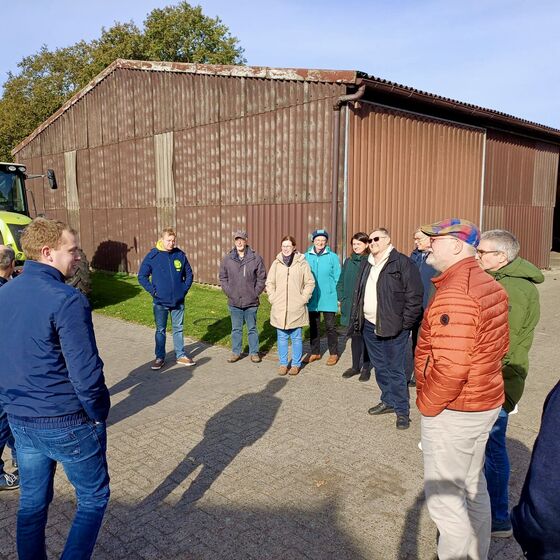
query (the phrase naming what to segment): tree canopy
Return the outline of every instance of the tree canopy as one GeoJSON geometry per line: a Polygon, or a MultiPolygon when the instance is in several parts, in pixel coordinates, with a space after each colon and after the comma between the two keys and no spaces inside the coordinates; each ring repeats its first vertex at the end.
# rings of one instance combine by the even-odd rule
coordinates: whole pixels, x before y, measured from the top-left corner
{"type": "Polygon", "coordinates": [[[11,161],[10,151],[73,95],[113,61],[119,58],[129,59],[217,64],[244,64],[243,49],[218,17],[212,18],[204,15],[200,6],[192,6],[184,0],[175,5],[153,10],[147,16],[142,30],[132,22],[122,23],[117,22],[108,29],[102,28],[100,37],[90,42],[81,41],[68,47],[51,50],[45,45],[35,54],[23,58],[18,64],[19,73],[8,73],[0,103],[0,161],[11,161]]]}

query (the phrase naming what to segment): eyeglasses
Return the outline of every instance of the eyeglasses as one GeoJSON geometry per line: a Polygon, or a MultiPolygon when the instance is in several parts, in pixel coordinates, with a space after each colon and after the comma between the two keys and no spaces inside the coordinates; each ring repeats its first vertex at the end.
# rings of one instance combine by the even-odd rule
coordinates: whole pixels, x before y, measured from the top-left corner
{"type": "Polygon", "coordinates": [[[377,242],[382,238],[387,238],[387,236],[376,236],[372,238],[370,238],[368,239],[369,243],[377,242]]]}
{"type": "Polygon", "coordinates": [[[487,254],[491,254],[493,253],[497,254],[502,252],[503,251],[495,250],[488,251],[477,249],[477,254],[481,257],[487,254]]]}

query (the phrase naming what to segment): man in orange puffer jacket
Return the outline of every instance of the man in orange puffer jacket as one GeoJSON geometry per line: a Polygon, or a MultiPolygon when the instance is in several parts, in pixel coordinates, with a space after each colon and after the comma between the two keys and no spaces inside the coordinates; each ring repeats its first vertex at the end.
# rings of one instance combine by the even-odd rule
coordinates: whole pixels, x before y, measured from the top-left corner
{"type": "Polygon", "coordinates": [[[462,559],[485,560],[488,554],[491,528],[491,509],[483,471],[485,448],[490,430],[497,418],[504,400],[502,360],[508,349],[508,298],[504,289],[479,267],[475,255],[480,236],[478,228],[469,221],[453,218],[422,227],[422,231],[431,237],[431,253],[426,261],[442,273],[432,280],[437,290],[424,316],[415,356],[415,371],[417,383],[417,405],[421,413],[421,440],[424,458],[424,482],[428,510],[439,531],[438,556],[440,560],[462,559]]]}

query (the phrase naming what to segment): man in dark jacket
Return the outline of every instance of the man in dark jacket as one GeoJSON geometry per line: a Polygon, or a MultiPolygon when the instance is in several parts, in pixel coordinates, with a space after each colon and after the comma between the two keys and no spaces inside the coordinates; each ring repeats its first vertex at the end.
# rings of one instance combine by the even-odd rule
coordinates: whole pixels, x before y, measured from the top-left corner
{"type": "Polygon", "coordinates": [[[20,560],[46,559],[45,532],[49,505],[53,497],[53,483],[57,462],[61,462],[68,479],[75,489],[77,498],[77,511],[62,554],[63,558],[90,558],[97,538],[109,497],[109,480],[106,457],[106,419],[110,408],[109,393],[104,381],[103,364],[98,353],[92,323],[90,307],[86,297],[63,281],[74,273],[80,259],[75,233],[64,223],[37,217],[24,231],[21,238],[22,247],[27,257],[23,273],[0,289],[0,306],[2,313],[0,324],[0,362],[0,396],[15,438],[20,479],[20,502],[17,517],[17,551],[20,560]]]}
{"type": "Polygon", "coordinates": [[[408,389],[405,368],[405,349],[411,330],[421,315],[423,288],[418,270],[406,255],[400,253],[392,246],[388,230],[384,228],[377,228],[370,236],[370,254],[367,260],[363,261],[357,281],[348,333],[350,336],[362,332],[369,356],[375,369],[376,380],[381,391],[381,402],[368,410],[369,414],[376,415],[394,412],[397,416],[396,425],[397,429],[406,429],[410,426],[408,389]]]}
{"type": "Polygon", "coordinates": [[[174,230],[169,227],[163,230],[162,237],[155,246],[146,256],[141,264],[138,275],[138,280],[141,285],[153,298],[153,309],[156,326],[155,341],[155,354],[156,358],[151,367],[152,371],[162,369],[165,362],[166,329],[169,313],[171,318],[174,349],[177,363],[186,366],[192,366],[196,363],[186,355],[184,348],[183,324],[184,320],[184,299],[193,282],[192,269],[184,252],[176,247],[176,235],[174,230]]]}
{"type": "Polygon", "coordinates": [[[512,535],[512,530],[509,513],[508,493],[510,466],[506,443],[506,433],[509,414],[513,413],[522,395],[529,365],[529,351],[532,345],[535,329],[540,317],[540,309],[539,296],[536,285],[545,281],[542,272],[532,264],[518,256],[520,248],[519,243],[513,234],[505,230],[491,230],[482,234],[477,252],[480,265],[503,286],[508,295],[509,308],[508,315],[510,345],[508,352],[503,360],[502,373],[504,381],[505,401],[497,419],[490,433],[486,448],[485,471],[492,512],[492,537],[508,537],[512,535]]]}
{"type": "Polygon", "coordinates": [[[264,289],[266,280],[266,271],[262,257],[248,246],[248,234],[244,231],[236,231],[233,236],[235,247],[223,258],[220,269],[219,278],[222,289],[228,298],[232,327],[232,355],[228,358],[228,362],[232,363],[237,361],[241,358],[243,325],[247,325],[250,358],[252,362],[257,363],[261,361],[259,353],[259,340],[256,322],[256,317],[259,304],[259,296],[264,289]]]}
{"type": "MultiPolygon", "coordinates": [[[[12,464],[16,466],[17,462],[13,436],[11,432],[5,411],[0,402],[0,490],[13,490],[19,488],[19,477],[17,471],[13,473],[8,473],[4,471],[4,462],[2,459],[2,454],[6,445],[11,449],[12,455],[12,464]]],[[[15,268],[15,253],[12,248],[4,245],[0,245],[0,287],[6,284],[11,277],[15,268]]]]}
{"type": "Polygon", "coordinates": [[[511,518],[514,536],[529,560],[560,560],[560,517],[559,513],[560,495],[560,439],[557,434],[560,423],[560,381],[549,394],[544,405],[540,430],[534,445],[531,459],[519,502],[512,510],[511,518]]]}

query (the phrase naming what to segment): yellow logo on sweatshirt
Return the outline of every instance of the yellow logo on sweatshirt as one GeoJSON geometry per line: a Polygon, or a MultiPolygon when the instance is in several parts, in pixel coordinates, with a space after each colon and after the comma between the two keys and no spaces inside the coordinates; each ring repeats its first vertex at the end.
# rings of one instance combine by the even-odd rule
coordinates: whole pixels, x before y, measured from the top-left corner
{"type": "Polygon", "coordinates": [[[180,260],[179,259],[175,259],[174,261],[174,265],[177,271],[180,271],[182,267],[182,264],[180,260]]]}

